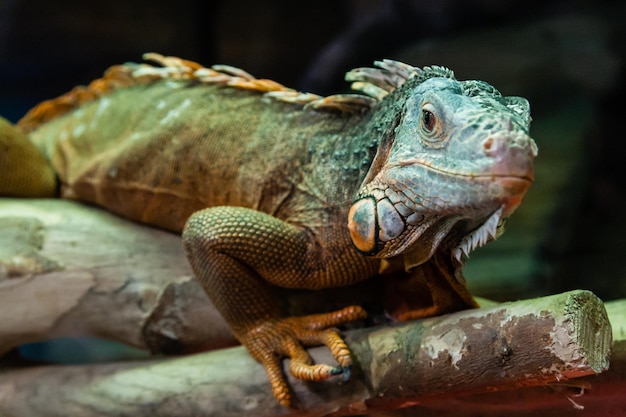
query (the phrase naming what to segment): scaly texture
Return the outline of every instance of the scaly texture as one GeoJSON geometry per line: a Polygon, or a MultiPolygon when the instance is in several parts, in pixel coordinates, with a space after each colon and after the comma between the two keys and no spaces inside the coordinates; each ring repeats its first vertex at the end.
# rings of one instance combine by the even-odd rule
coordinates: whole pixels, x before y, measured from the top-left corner
{"type": "Polygon", "coordinates": [[[195,274],[240,341],[266,369],[277,401],[288,407],[294,403],[281,369],[282,358],[291,357],[289,371],[300,379],[319,380],[344,372],[347,376],[351,363],[349,351],[335,327],[366,316],[360,306],[303,317],[283,317],[273,294],[274,286],[312,290],[349,285],[382,273],[388,277],[387,309],[392,317],[405,320],[477,306],[467,289],[460,269],[471,251],[500,235],[504,221],[516,210],[533,179],[533,160],[538,150],[529,135],[529,102],[519,97],[503,97],[496,89],[483,81],[457,81],[449,69],[438,67],[419,68],[389,60],[376,62],[376,68],[357,68],[345,76],[360,93],[323,97],[297,91],[228,66],[207,67],[179,58],[150,54],[145,56],[161,66],[130,64],[110,68],[102,79],[33,108],[18,124],[50,162],[59,179],[61,196],[98,204],[128,218],[180,233],[195,274]],[[303,347],[318,344],[329,346],[338,365],[312,364],[303,347]]]}
{"type": "Polygon", "coordinates": [[[48,162],[28,139],[25,133],[11,125],[8,121],[0,117],[0,167],[2,171],[0,178],[0,195],[9,196],[38,197],[53,197],[56,192],[56,180],[54,171],[48,162]]]}

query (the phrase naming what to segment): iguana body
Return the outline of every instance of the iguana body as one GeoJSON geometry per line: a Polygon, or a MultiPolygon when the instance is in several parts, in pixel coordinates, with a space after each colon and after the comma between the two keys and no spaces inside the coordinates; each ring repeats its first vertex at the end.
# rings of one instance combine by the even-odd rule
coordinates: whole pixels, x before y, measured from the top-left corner
{"type": "Polygon", "coordinates": [[[300,379],[319,380],[344,371],[352,364],[348,349],[333,327],[365,316],[360,306],[314,316],[283,318],[271,290],[272,286],[314,289],[344,286],[372,277],[382,271],[396,277],[415,279],[428,287],[433,303],[416,308],[404,304],[391,307],[395,316],[404,319],[451,311],[477,305],[465,288],[461,270],[463,254],[495,237],[498,224],[516,209],[532,180],[535,145],[528,136],[528,103],[523,99],[503,98],[488,83],[455,81],[450,71],[436,67],[422,70],[392,61],[380,63],[381,69],[363,69],[349,74],[371,98],[346,96],[324,98],[300,93],[231,69],[212,71],[191,62],[156,56],[165,69],[140,66],[115,67],[104,79],[33,109],[19,124],[49,161],[60,179],[62,196],[95,203],[123,216],[183,234],[183,242],[195,274],[240,341],[267,370],[276,398],[286,406],[292,402],[281,369],[281,357],[291,357],[290,371],[300,379]],[[328,344],[340,366],[312,365],[302,345],[328,344]]]}

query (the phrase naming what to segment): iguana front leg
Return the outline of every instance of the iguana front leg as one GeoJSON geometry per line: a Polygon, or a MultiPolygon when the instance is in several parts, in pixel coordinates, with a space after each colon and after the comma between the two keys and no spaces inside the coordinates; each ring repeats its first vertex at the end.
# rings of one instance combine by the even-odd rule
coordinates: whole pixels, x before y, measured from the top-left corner
{"type": "Polygon", "coordinates": [[[197,278],[238,339],[255,359],[265,367],[275,396],[282,405],[291,406],[291,394],[282,371],[282,357],[291,357],[289,370],[298,379],[318,381],[346,371],[352,364],[349,350],[334,327],[364,317],[365,313],[359,306],[353,306],[330,313],[298,317],[282,318],[277,304],[273,298],[268,283],[285,287],[298,288],[323,287],[322,282],[342,284],[336,280],[350,279],[349,274],[333,274],[325,270],[318,252],[319,248],[303,230],[264,213],[245,208],[222,206],[199,211],[190,217],[183,232],[183,242],[191,265],[197,278]],[[302,346],[328,345],[338,363],[339,367],[323,364],[311,365],[311,359],[302,346]]]}

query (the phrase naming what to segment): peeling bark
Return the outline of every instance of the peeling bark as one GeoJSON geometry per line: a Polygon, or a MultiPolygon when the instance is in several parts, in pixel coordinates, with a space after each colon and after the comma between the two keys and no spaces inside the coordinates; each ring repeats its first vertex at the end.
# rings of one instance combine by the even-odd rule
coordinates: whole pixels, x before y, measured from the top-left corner
{"type": "Polygon", "coordinates": [[[375,330],[359,340],[350,337],[351,346],[357,357],[371,359],[361,366],[372,371],[366,376],[373,393],[372,405],[376,406],[388,403],[396,405],[438,395],[464,394],[477,391],[484,392],[539,385],[575,378],[591,373],[598,373],[608,368],[608,354],[611,342],[610,327],[602,303],[590,292],[579,291],[463,312],[375,330]]]}
{"type": "MultiPolygon", "coordinates": [[[[473,393],[483,393],[561,381],[597,373],[606,370],[610,343],[610,327],[601,301],[588,291],[575,291],[547,297],[457,313],[400,325],[351,331],[345,336],[357,364],[349,381],[345,382],[338,378],[322,383],[306,383],[289,379],[304,415],[355,415],[375,410],[391,409],[473,393]]],[[[0,414],[39,416],[149,416],[169,415],[272,416],[287,413],[274,400],[261,366],[250,358],[242,347],[166,360],[87,366],[55,366],[13,370],[0,373],[0,414]]],[[[324,347],[309,350],[316,361],[327,362],[332,360],[324,347]]]]}

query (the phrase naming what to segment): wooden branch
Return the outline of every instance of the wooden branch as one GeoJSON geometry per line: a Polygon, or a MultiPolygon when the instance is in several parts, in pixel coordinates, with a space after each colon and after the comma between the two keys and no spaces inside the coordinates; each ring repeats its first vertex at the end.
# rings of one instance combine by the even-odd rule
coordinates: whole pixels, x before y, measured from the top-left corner
{"type": "MultiPolygon", "coordinates": [[[[447,396],[482,391],[496,391],[527,386],[543,385],[603,371],[608,368],[608,356],[611,343],[611,329],[602,302],[590,292],[575,291],[548,297],[503,304],[489,308],[467,311],[420,321],[421,329],[413,324],[380,329],[380,341],[394,344],[379,348],[374,346],[369,335],[367,342],[373,350],[372,357],[366,368],[383,369],[382,373],[372,372],[369,384],[373,389],[372,406],[385,405],[403,406],[416,400],[441,395],[447,396]],[[419,341],[419,351],[414,345],[419,341]]],[[[351,344],[358,357],[364,356],[355,345],[351,344]]]]}
{"type": "MultiPolygon", "coordinates": [[[[290,380],[300,406],[308,412],[299,415],[355,415],[378,409],[404,407],[415,403],[446,399],[462,394],[494,391],[549,383],[601,372],[607,368],[611,330],[602,302],[590,292],[574,291],[568,293],[462,312],[400,325],[352,331],[346,337],[357,364],[350,380],[344,384],[339,378],[323,383],[306,383],[290,380]]],[[[287,413],[274,402],[262,368],[248,356],[242,348],[230,349],[167,360],[88,366],[54,366],[6,371],[0,374],[0,415],[58,416],[150,416],[169,415],[272,416],[287,413]]],[[[329,361],[327,349],[317,348],[309,350],[316,361],[329,361]]]]}
{"type": "Polygon", "coordinates": [[[0,198],[0,303],[4,317],[21,318],[17,320],[0,320],[0,353],[20,344],[58,337],[90,336],[107,338],[155,352],[174,353],[235,345],[236,341],[225,323],[193,276],[177,235],[126,221],[102,210],[65,200],[53,199],[14,199],[0,198]]]}
{"type": "Polygon", "coordinates": [[[613,339],[610,355],[610,366],[608,370],[600,374],[568,381],[558,382],[544,386],[531,387],[520,389],[454,397],[442,401],[437,397],[424,401],[420,401],[420,405],[412,408],[410,415],[435,415],[439,417],[455,417],[459,415],[459,410],[463,410],[464,415],[479,415],[483,417],[525,417],[539,415],[555,417],[568,417],[572,416],[591,417],[620,416],[626,409],[626,355],[626,299],[605,302],[606,310],[612,327],[613,339]]]}

